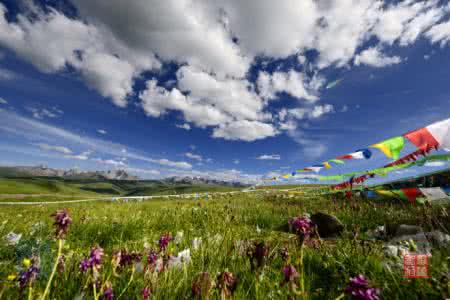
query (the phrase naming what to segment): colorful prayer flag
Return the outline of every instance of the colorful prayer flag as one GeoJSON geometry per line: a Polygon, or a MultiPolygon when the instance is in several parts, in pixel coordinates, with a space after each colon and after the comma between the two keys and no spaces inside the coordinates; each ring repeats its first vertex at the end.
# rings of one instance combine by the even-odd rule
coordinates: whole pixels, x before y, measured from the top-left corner
{"type": "Polygon", "coordinates": [[[439,147],[444,149],[448,151],[450,151],[450,118],[445,120],[428,125],[426,128],[431,134],[435,140],[439,143],[439,147]]]}
{"type": "Polygon", "coordinates": [[[404,135],[407,139],[419,149],[424,151],[428,151],[430,149],[439,147],[439,143],[429,131],[425,128],[421,128],[410,132],[404,135]]]}
{"type": "Polygon", "coordinates": [[[370,150],[368,149],[361,149],[349,154],[337,157],[338,160],[347,159],[368,159],[370,158],[372,154],[370,150]]]}
{"type": "Polygon", "coordinates": [[[381,150],[387,157],[395,159],[399,159],[400,153],[404,146],[404,139],[402,136],[398,136],[370,146],[372,148],[377,148],[381,150]]]}

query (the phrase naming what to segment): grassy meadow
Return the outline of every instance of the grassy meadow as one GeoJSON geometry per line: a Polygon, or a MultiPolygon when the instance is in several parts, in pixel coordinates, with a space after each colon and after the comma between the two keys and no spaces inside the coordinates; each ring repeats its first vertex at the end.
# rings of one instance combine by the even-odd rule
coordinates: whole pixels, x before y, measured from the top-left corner
{"type": "Polygon", "coordinates": [[[416,206],[344,200],[333,201],[323,196],[271,192],[267,193],[245,193],[196,199],[165,199],[125,203],[103,202],[39,206],[0,206],[0,299],[41,299],[54,266],[55,273],[45,295],[49,299],[109,299],[111,292],[116,299],[204,299],[350,299],[342,294],[350,278],[362,273],[372,286],[380,289],[382,299],[444,299],[449,296],[449,260],[450,252],[448,248],[434,249],[430,262],[430,279],[404,279],[401,258],[387,258],[383,252],[383,243],[370,238],[368,232],[381,225],[390,224],[417,224],[428,230],[435,228],[448,232],[450,228],[449,206],[416,206]],[[288,230],[288,218],[319,211],[330,213],[338,217],[345,225],[345,230],[339,238],[327,240],[311,235],[301,247],[298,236],[288,230]],[[72,219],[62,247],[59,263],[55,265],[60,241],[55,238],[54,219],[51,214],[66,207],[72,219]],[[88,258],[93,247],[100,247],[105,251],[99,266],[80,272],[80,262],[88,258]],[[282,268],[292,265],[300,275],[287,283],[282,268]],[[24,286],[20,279],[32,265],[40,269],[24,286]],[[158,242],[163,234],[168,234],[173,238],[162,251],[158,242]],[[11,232],[23,235],[15,245],[5,238],[11,232]],[[222,272],[231,272],[236,285],[227,285],[222,272]],[[263,246],[262,255],[255,252],[255,245],[263,246]],[[118,259],[118,250],[129,260],[118,259]],[[304,283],[304,294],[300,293],[300,281],[304,283]],[[197,288],[193,295],[193,286],[197,288]]]}

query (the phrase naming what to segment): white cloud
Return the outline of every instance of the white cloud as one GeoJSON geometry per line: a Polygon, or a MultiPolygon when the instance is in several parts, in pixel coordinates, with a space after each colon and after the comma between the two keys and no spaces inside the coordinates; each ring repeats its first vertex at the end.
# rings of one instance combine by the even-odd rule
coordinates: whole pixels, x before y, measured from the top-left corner
{"type": "Polygon", "coordinates": [[[185,124],[177,124],[176,127],[179,128],[187,130],[190,130],[191,128],[191,126],[187,123],[183,123],[185,124]]]}
{"type": "Polygon", "coordinates": [[[257,121],[251,121],[244,120],[240,121],[237,121],[223,125],[221,125],[213,130],[213,138],[222,138],[228,140],[241,140],[249,142],[277,135],[279,132],[272,124],[264,123],[257,121]]]}
{"type": "Polygon", "coordinates": [[[65,155],[64,157],[69,159],[82,160],[87,160],[89,159],[89,155],[93,152],[89,151],[85,151],[77,155],[65,155]]]}
{"type": "Polygon", "coordinates": [[[319,99],[315,93],[321,86],[323,82],[321,79],[315,79],[315,81],[308,81],[304,74],[291,70],[287,73],[281,72],[274,72],[273,74],[269,74],[266,72],[260,72],[258,78],[257,83],[260,95],[266,99],[275,99],[278,93],[285,92],[293,97],[310,101],[315,101],[319,99]]]}
{"type": "Polygon", "coordinates": [[[57,110],[52,110],[44,108],[26,107],[25,109],[31,112],[33,117],[36,119],[42,120],[43,119],[47,117],[50,118],[56,118],[60,116],[62,112],[63,111],[57,110]]]}
{"type": "Polygon", "coordinates": [[[199,161],[203,161],[203,157],[201,155],[190,153],[192,152],[189,152],[185,153],[185,156],[191,159],[199,161]]]}
{"type": "Polygon", "coordinates": [[[128,166],[122,161],[111,159],[106,159],[96,158],[92,160],[102,164],[111,165],[115,167],[123,167],[128,166]]]}
{"type": "Polygon", "coordinates": [[[363,64],[375,67],[383,67],[391,65],[401,63],[401,58],[397,56],[388,57],[383,54],[378,47],[373,47],[363,51],[355,57],[354,61],[355,65],[361,65],[363,64]]]}
{"type": "MultiPolygon", "coordinates": [[[[437,0],[423,1],[342,0],[338,1],[290,0],[278,1],[262,0],[198,1],[186,0],[150,1],[134,0],[112,0],[108,1],[72,0],[77,9],[77,17],[67,16],[62,12],[51,8],[41,10],[27,1],[24,9],[19,14],[6,18],[6,7],[0,3],[0,46],[10,50],[45,73],[63,72],[68,68],[73,69],[87,85],[120,107],[126,106],[129,98],[139,94],[145,114],[154,117],[160,117],[171,111],[181,112],[184,126],[212,127],[213,136],[234,140],[240,139],[250,141],[276,135],[279,130],[292,130],[296,127],[292,120],[276,120],[277,111],[269,109],[269,100],[275,100],[283,93],[308,102],[319,101],[320,91],[326,85],[323,69],[329,67],[351,67],[350,62],[378,67],[400,63],[399,56],[388,56],[381,50],[391,46],[406,47],[424,36],[434,43],[446,44],[450,39],[450,22],[441,20],[450,12],[449,5],[437,0]],[[157,74],[163,63],[174,63],[178,68],[175,81],[170,84],[158,83],[158,79],[149,80],[144,91],[136,90],[135,80],[150,71],[157,74]],[[291,57],[299,64],[292,69],[277,68],[271,73],[260,71],[254,83],[253,68],[256,57],[264,64],[291,57]],[[307,62],[305,54],[310,50],[317,52],[317,58],[307,62]],[[372,47],[358,54],[358,50],[366,48],[369,40],[372,47]],[[255,133],[241,132],[246,129],[256,129],[255,133]]],[[[38,112],[36,118],[46,117],[38,112]]]]}
{"type": "Polygon", "coordinates": [[[240,164],[240,160],[238,159],[234,159],[233,162],[235,164],[240,164]]]}
{"type": "Polygon", "coordinates": [[[4,105],[8,104],[8,101],[1,97],[0,98],[0,104],[6,104],[4,105]]]}
{"type": "Polygon", "coordinates": [[[428,37],[432,43],[436,43],[438,42],[443,46],[449,42],[450,40],[450,21],[448,21],[436,25],[426,32],[426,37],[428,37]]]}
{"type": "Polygon", "coordinates": [[[40,149],[48,151],[54,151],[65,154],[71,154],[72,152],[73,151],[68,148],[63,146],[54,146],[43,143],[38,143],[37,145],[40,149]]]}
{"type": "Polygon", "coordinates": [[[107,134],[107,131],[103,129],[97,129],[97,132],[104,135],[107,134]]]}
{"type": "Polygon", "coordinates": [[[151,159],[150,162],[156,163],[162,165],[162,166],[166,166],[178,168],[183,169],[191,169],[192,167],[192,165],[186,162],[179,162],[173,161],[166,159],[151,159]]]}
{"type": "MultiPolygon", "coordinates": [[[[36,141],[36,138],[49,144],[63,143],[79,147],[81,145],[100,154],[106,154],[117,157],[124,157],[131,160],[137,160],[154,164],[184,169],[191,169],[192,165],[186,162],[179,162],[170,160],[166,158],[162,158],[158,159],[150,157],[140,151],[134,150],[121,144],[91,137],[79,135],[58,127],[48,125],[42,122],[20,116],[12,112],[0,111],[0,130],[5,134],[13,135],[19,137],[23,140],[36,141]],[[129,148],[125,152],[122,150],[129,148]]],[[[87,151],[79,155],[69,156],[65,157],[76,159],[87,160],[91,151],[87,151]]]]}
{"type": "Polygon", "coordinates": [[[265,154],[258,156],[257,159],[260,160],[280,160],[281,158],[282,157],[278,154],[265,154]]]}

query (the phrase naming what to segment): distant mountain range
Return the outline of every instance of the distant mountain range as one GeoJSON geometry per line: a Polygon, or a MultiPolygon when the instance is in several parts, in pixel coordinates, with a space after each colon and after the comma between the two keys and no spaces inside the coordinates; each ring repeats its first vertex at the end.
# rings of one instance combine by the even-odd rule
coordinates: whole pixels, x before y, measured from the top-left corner
{"type": "MultiPolygon", "coordinates": [[[[92,171],[83,171],[76,169],[60,169],[50,168],[43,165],[37,166],[0,166],[0,177],[57,177],[65,179],[84,180],[88,179],[95,180],[112,180],[135,181],[141,180],[140,178],[129,174],[124,170],[92,171]]],[[[183,177],[171,177],[154,181],[160,182],[164,184],[173,185],[202,185],[239,187],[244,187],[249,185],[236,181],[226,181],[195,176],[185,176],[183,177]]]]}
{"type": "Polygon", "coordinates": [[[7,177],[60,177],[66,179],[94,179],[101,180],[105,179],[110,180],[136,180],[140,179],[136,176],[129,175],[125,170],[92,171],[83,171],[76,169],[56,169],[47,167],[43,165],[37,166],[22,166],[4,167],[0,167],[0,176],[7,177]]]}

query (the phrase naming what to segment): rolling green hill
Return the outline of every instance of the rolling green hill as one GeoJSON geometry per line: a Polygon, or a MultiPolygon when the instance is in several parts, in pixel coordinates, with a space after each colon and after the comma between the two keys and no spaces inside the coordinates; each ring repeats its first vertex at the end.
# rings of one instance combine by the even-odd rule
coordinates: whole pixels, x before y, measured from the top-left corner
{"type": "Polygon", "coordinates": [[[153,180],[132,181],[110,180],[103,180],[89,179],[77,180],[47,177],[15,177],[13,178],[0,178],[0,195],[54,195],[77,196],[136,196],[174,194],[206,192],[219,192],[239,190],[238,188],[216,185],[202,184],[169,183],[153,180]]]}

